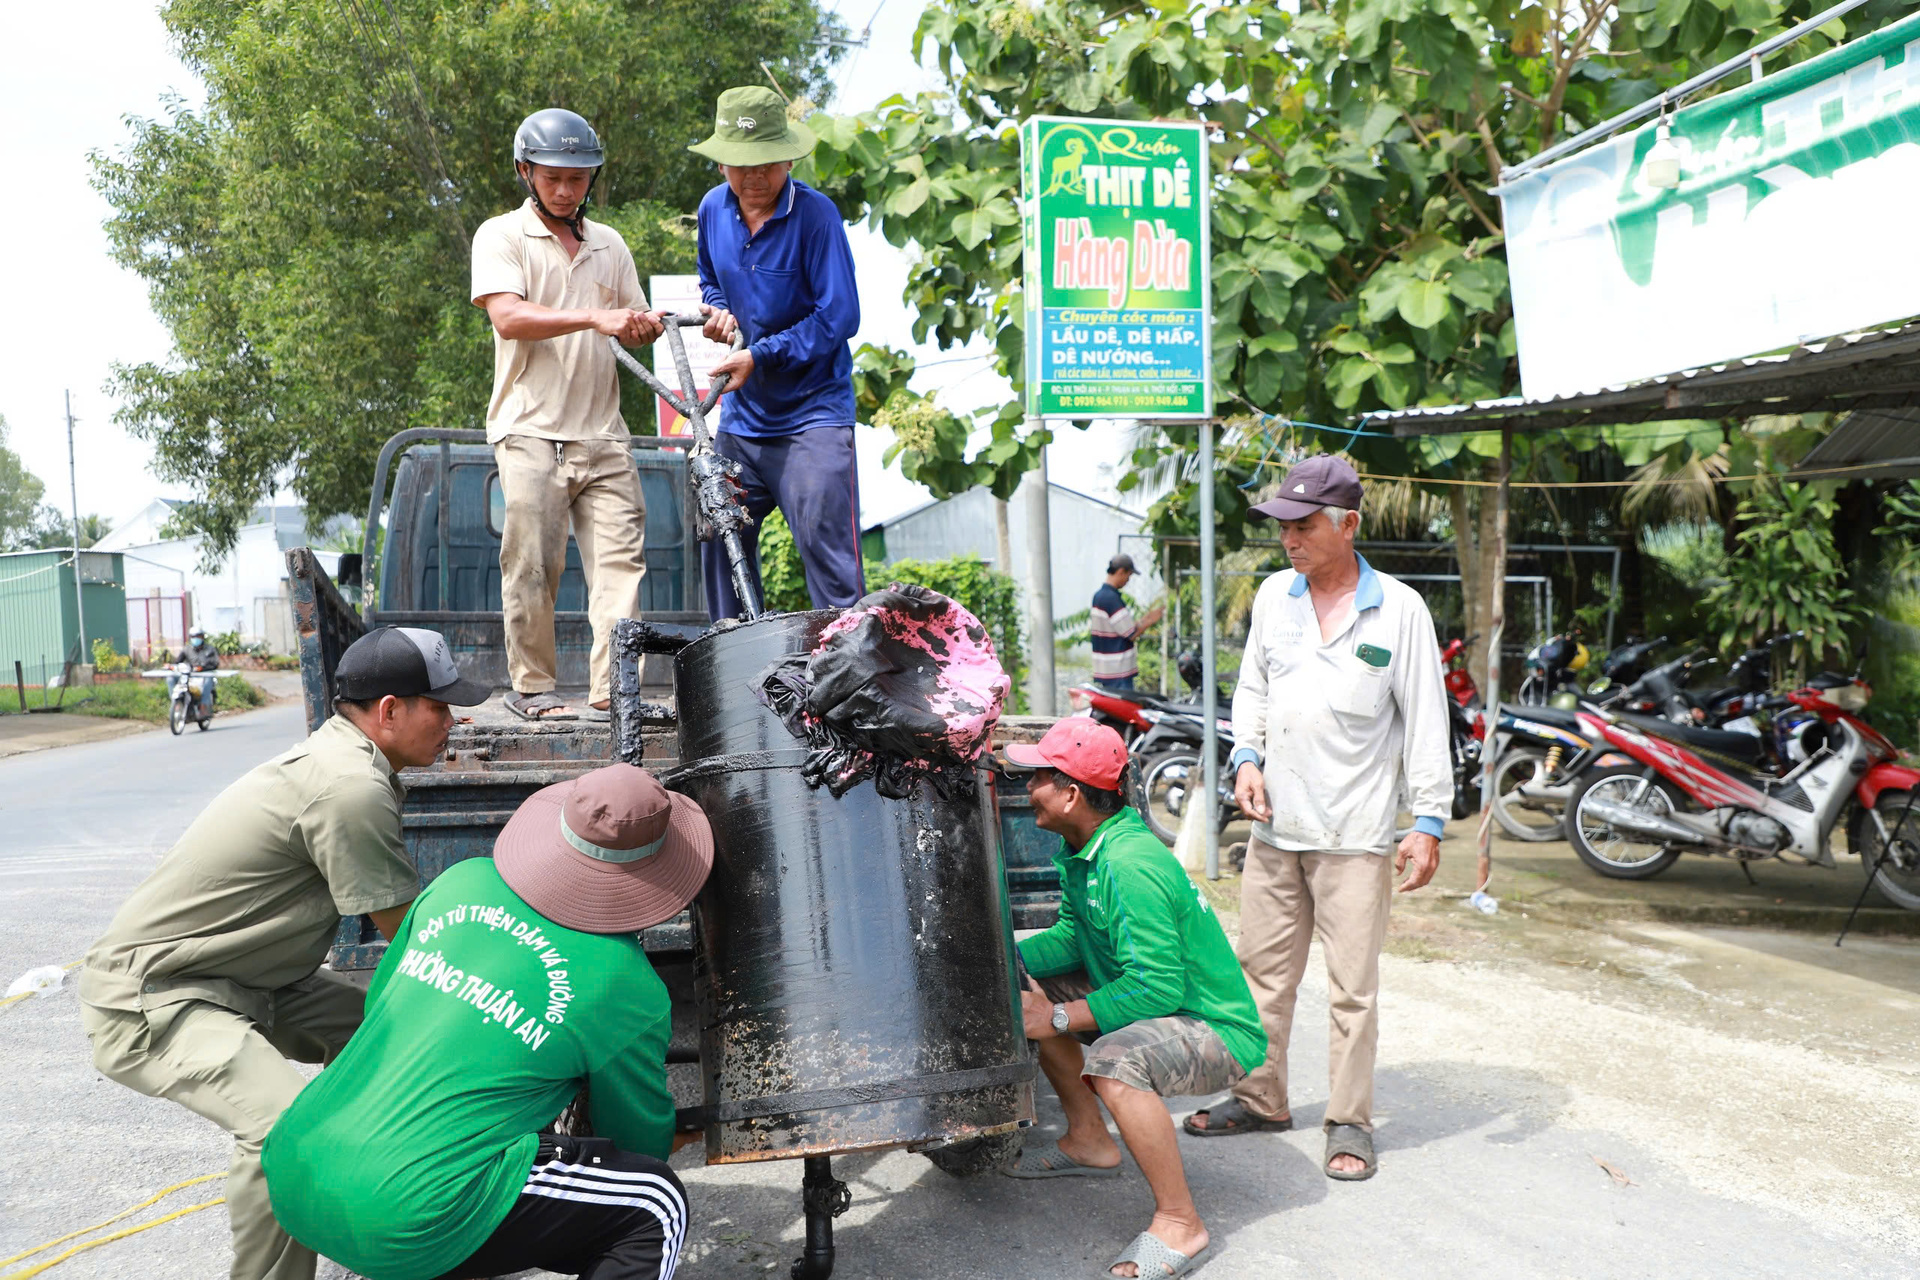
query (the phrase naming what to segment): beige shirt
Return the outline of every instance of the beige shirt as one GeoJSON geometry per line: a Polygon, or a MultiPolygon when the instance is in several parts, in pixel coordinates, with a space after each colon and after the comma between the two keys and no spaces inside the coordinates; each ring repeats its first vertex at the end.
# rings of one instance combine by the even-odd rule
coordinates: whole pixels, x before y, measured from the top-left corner
{"type": "Polygon", "coordinates": [[[145,1012],[191,1000],[209,1001],[270,1026],[271,992],[313,974],[323,961],[343,917],[400,906],[418,896],[418,875],[405,857],[400,814],[404,788],[383,754],[345,716],[335,715],[301,744],[249,772],[214,799],[130,897],[86,956],[78,990],[82,1001],[100,1008],[145,1012]]]}
{"type": "MultiPolygon", "coordinates": [[[[627,439],[630,433],[619,412],[619,371],[604,334],[586,330],[545,340],[508,340],[494,333],[495,379],[485,424],[489,444],[514,434],[552,440],[627,439]]],[[[472,245],[472,301],[507,292],[544,307],[561,310],[628,308],[645,311],[647,304],[630,251],[616,231],[585,220],[586,244],[570,259],[528,200],[518,209],[484,222],[476,233],[472,245]]]]}

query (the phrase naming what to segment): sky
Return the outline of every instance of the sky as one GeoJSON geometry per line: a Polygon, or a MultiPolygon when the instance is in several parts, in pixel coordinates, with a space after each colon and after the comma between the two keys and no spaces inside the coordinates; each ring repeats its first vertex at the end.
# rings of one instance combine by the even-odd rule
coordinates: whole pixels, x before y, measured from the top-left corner
{"type": "MultiPolygon", "coordinates": [[[[91,0],[82,57],[70,14],[59,6],[0,4],[0,137],[41,141],[15,160],[16,196],[0,203],[0,237],[17,247],[7,268],[6,307],[0,307],[0,408],[12,447],[47,486],[47,499],[65,510],[70,506],[64,393],[71,392],[79,508],[116,521],[158,496],[185,497],[184,487],[158,480],[150,471],[151,449],[113,424],[114,400],[105,388],[112,364],[166,360],[169,336],[148,307],[145,284],[110,260],[103,224],[111,209],[90,185],[89,151],[117,151],[129,137],[123,118],[158,116],[170,94],[198,106],[204,95],[194,75],[174,57],[154,0],[91,0]]],[[[868,47],[851,50],[841,67],[833,111],[862,111],[895,94],[933,87],[938,78],[911,58],[911,36],[923,5],[918,0],[826,0],[856,34],[872,22],[868,47]]],[[[863,325],[855,340],[911,348],[911,313],[900,300],[907,261],[875,233],[850,227],[862,297],[863,325]]],[[[967,351],[915,350],[923,365],[914,389],[937,391],[956,412],[1002,402],[1011,392],[983,358],[981,345],[967,351]]],[[[1048,453],[1052,480],[1112,501],[1122,453],[1118,427],[1065,432],[1048,453]]],[[[889,436],[864,427],[858,434],[863,520],[871,524],[926,502],[930,495],[879,462],[889,436]]]]}

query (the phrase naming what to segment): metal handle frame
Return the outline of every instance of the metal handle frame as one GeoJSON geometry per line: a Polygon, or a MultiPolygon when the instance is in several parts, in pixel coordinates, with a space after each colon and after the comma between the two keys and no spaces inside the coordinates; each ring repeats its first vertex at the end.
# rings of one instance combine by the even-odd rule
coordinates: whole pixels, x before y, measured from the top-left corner
{"type": "MultiPolygon", "coordinates": [[[[705,325],[703,316],[666,312],[660,314],[681,390],[675,391],[627,351],[616,337],[609,336],[606,343],[618,361],[689,421],[694,443],[689,451],[689,479],[697,509],[725,551],[732,587],[747,620],[763,614],[759,592],[748,567],[741,533],[754,522],[735,497],[733,478],[739,471],[738,464],[716,453],[705,417],[731,382],[729,374],[715,377],[704,395],[698,388],[680,329],[705,325]]],[[[745,335],[736,329],[730,349],[736,352],[746,347],[745,335]]]]}

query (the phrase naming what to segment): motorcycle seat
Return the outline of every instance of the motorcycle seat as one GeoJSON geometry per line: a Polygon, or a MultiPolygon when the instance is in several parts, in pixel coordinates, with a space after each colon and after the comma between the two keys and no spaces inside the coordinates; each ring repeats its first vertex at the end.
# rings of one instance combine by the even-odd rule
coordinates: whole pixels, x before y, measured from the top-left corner
{"type": "Polygon", "coordinates": [[[1685,726],[1656,717],[1624,713],[1619,718],[1648,734],[1750,764],[1758,763],[1761,756],[1761,741],[1758,735],[1685,726]]]}
{"type": "Polygon", "coordinates": [[[1575,733],[1580,732],[1575,710],[1559,708],[1543,705],[1527,705],[1502,702],[1499,709],[1501,715],[1518,717],[1575,733]]]}

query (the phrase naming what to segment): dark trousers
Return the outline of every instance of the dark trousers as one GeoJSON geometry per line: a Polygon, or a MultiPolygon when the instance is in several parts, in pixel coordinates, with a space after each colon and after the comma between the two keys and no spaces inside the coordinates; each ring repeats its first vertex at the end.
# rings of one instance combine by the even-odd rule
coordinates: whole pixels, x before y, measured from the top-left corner
{"type": "Polygon", "coordinates": [[[1136,676],[1127,676],[1117,678],[1107,679],[1095,677],[1094,682],[1101,689],[1108,692],[1136,692],[1136,676]]]}
{"type": "Polygon", "coordinates": [[[663,1160],[619,1150],[607,1139],[542,1135],[528,1180],[505,1220],[474,1254],[439,1280],[478,1280],[536,1268],[591,1280],[671,1280],[685,1240],[688,1216],[683,1185],[663,1160]]]}
{"type": "MultiPolygon", "coordinates": [[[[716,452],[740,463],[745,506],[757,525],[778,506],[791,529],[813,608],[852,606],[866,593],[859,541],[857,471],[852,427],[823,426],[782,437],[754,437],[721,431],[715,435],[716,452]]],[[[724,548],[718,540],[701,544],[708,614],[715,619],[738,616],[741,608],[732,588],[724,548]]],[[[760,586],[756,527],[741,538],[753,583],[760,586]]]]}

